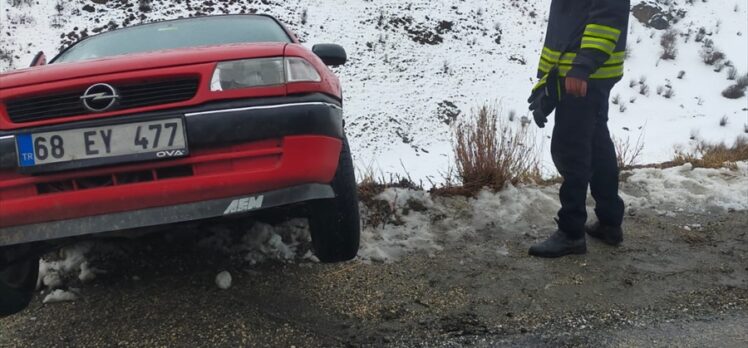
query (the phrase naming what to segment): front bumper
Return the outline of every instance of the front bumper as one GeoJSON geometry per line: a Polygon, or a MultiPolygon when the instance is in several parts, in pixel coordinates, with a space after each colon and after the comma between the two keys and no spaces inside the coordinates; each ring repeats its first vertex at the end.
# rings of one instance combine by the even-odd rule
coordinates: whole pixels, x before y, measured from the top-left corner
{"type": "Polygon", "coordinates": [[[329,185],[317,184],[306,184],[267,192],[257,193],[250,197],[244,196],[231,197],[178,205],[99,215],[65,220],[19,226],[0,228],[0,246],[4,246],[106,232],[153,226],[211,218],[275,207],[317,199],[334,198],[335,194],[329,185]]]}
{"type": "MultiPolygon", "coordinates": [[[[124,116],[130,121],[184,115],[191,155],[185,158],[82,169],[63,167],[44,168],[45,173],[23,173],[7,155],[9,133],[0,134],[0,147],[3,160],[0,170],[0,245],[4,245],[155,225],[215,216],[215,207],[202,213],[194,211],[223,204],[237,197],[276,192],[303,185],[318,184],[328,187],[335,173],[342,144],[343,128],[341,108],[331,100],[307,96],[302,100],[290,98],[276,98],[272,101],[237,101],[157,114],[124,116]],[[161,212],[155,215],[168,213],[175,209],[180,212],[172,216],[163,216],[158,219],[146,218],[140,212],[161,212]],[[132,182],[133,172],[148,179],[132,182]],[[48,187],[63,187],[67,189],[49,191],[48,187]],[[94,187],[90,187],[90,182],[105,183],[94,187]]],[[[294,199],[276,200],[280,204],[296,203],[301,200],[330,198],[329,190],[317,188],[304,195],[293,195],[294,199]]],[[[107,122],[122,122],[122,118],[27,130],[23,132],[48,131],[58,127],[75,128],[101,125],[107,122]]]]}

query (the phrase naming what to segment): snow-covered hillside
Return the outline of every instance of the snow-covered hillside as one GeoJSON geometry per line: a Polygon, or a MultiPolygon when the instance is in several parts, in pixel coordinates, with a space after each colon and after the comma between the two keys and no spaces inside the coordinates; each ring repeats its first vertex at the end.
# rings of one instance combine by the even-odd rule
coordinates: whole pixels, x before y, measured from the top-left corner
{"type": "MultiPolygon", "coordinates": [[[[455,122],[469,115],[471,109],[486,103],[497,104],[508,116],[512,110],[518,114],[512,121],[518,128],[526,111],[526,98],[531,87],[543,38],[549,0],[532,1],[360,0],[301,0],[157,1],[87,0],[0,0],[0,71],[26,66],[36,52],[42,49],[50,55],[77,38],[121,26],[162,19],[196,15],[249,12],[269,13],[284,21],[306,43],[335,42],[345,46],[351,58],[347,66],[337,69],[345,86],[347,125],[358,166],[388,173],[408,171],[415,180],[429,178],[438,182],[451,163],[451,128],[455,122]]],[[[661,36],[666,32],[643,24],[632,16],[626,76],[613,93],[619,102],[611,108],[610,128],[615,137],[634,141],[643,134],[644,152],[640,162],[658,162],[670,159],[675,146],[687,146],[694,140],[731,141],[748,130],[748,98],[727,99],[720,93],[735,81],[728,81],[729,61],[739,76],[748,72],[748,0],[711,1],[634,0],[631,5],[650,4],[663,10],[655,26],[671,24],[677,32],[677,54],[674,60],[661,60],[661,36]],[[707,38],[727,56],[722,62],[711,66],[703,62],[700,52],[707,38]],[[650,91],[643,94],[641,80],[650,91]]],[[[551,127],[536,132],[548,172],[552,172],[548,144],[551,127]]]]}

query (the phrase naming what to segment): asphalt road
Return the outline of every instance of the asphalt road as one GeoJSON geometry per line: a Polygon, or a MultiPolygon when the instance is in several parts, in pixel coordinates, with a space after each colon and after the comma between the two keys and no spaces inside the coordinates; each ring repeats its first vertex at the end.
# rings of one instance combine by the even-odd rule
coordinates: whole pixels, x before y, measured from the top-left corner
{"type": "Polygon", "coordinates": [[[194,246],[190,239],[166,242],[156,237],[124,243],[123,251],[104,261],[111,272],[80,288],[81,298],[74,302],[44,305],[38,297],[29,309],[18,315],[0,320],[0,347],[159,346],[181,347],[208,346],[298,347],[377,346],[409,347],[418,346],[527,346],[638,347],[642,346],[713,347],[748,347],[748,213],[740,212],[669,217],[642,214],[626,218],[627,239],[619,249],[589,241],[589,254],[548,261],[527,257],[525,248],[542,236],[516,233],[513,237],[493,231],[480,231],[474,236],[446,245],[443,251],[431,255],[416,253],[392,264],[352,262],[338,265],[268,263],[253,267],[231,257],[211,254],[194,246]],[[212,282],[218,270],[229,269],[235,279],[232,288],[220,291],[212,282]],[[684,224],[701,224],[701,230],[685,230],[684,224]]]}

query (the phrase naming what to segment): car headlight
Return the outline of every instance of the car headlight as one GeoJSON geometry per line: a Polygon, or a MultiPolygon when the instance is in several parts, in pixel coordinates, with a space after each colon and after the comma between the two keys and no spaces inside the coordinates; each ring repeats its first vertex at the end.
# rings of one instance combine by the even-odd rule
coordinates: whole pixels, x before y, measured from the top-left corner
{"type": "Polygon", "coordinates": [[[321,77],[315,68],[303,58],[293,57],[285,58],[277,57],[275,58],[264,58],[222,62],[218,63],[214,71],[211,82],[211,91],[220,91],[244,88],[280,85],[289,82],[321,82],[321,77]]]}
{"type": "Polygon", "coordinates": [[[321,81],[321,77],[317,71],[309,62],[302,58],[292,57],[285,59],[287,82],[317,82],[321,81]]]}

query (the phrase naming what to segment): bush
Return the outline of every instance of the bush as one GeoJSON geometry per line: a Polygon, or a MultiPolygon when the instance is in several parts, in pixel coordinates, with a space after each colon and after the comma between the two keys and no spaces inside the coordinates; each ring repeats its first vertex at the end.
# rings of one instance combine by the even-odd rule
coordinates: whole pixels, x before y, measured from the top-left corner
{"type": "Polygon", "coordinates": [[[63,27],[65,23],[65,19],[66,18],[61,15],[53,15],[50,22],[50,27],[57,29],[59,29],[63,27]]]}
{"type": "Polygon", "coordinates": [[[725,54],[719,50],[715,48],[713,43],[711,39],[706,39],[703,44],[700,54],[704,63],[711,66],[716,64],[725,59],[725,54]]]}
{"type": "MultiPolygon", "coordinates": [[[[415,184],[407,173],[403,176],[396,174],[391,174],[387,177],[382,172],[378,177],[375,173],[372,167],[368,167],[363,171],[358,171],[356,176],[361,179],[358,184],[358,196],[361,203],[366,206],[367,210],[366,214],[362,214],[362,221],[365,226],[377,227],[388,224],[399,225],[403,224],[402,216],[396,207],[388,202],[377,198],[379,195],[389,188],[398,188],[419,191],[424,191],[423,184],[415,184]]],[[[408,200],[408,207],[412,203],[408,200]]]]}
{"type": "Polygon", "coordinates": [[[677,52],[677,42],[678,32],[673,29],[669,29],[662,35],[660,43],[663,49],[660,57],[664,60],[672,60],[676,58],[677,52]]]}
{"type": "Polygon", "coordinates": [[[745,96],[746,89],[748,88],[748,73],[738,78],[735,84],[730,86],[722,92],[723,96],[729,99],[736,99],[741,98],[745,96]]]}
{"type": "Polygon", "coordinates": [[[748,160],[748,137],[744,136],[739,136],[731,147],[729,147],[723,143],[715,144],[711,144],[701,141],[692,151],[687,153],[680,151],[676,152],[674,160],[667,164],[677,166],[687,163],[691,163],[694,167],[713,168],[718,168],[725,167],[735,169],[737,168],[736,162],[748,160]]]}
{"type": "Polygon", "coordinates": [[[11,0],[10,2],[12,7],[19,7],[22,5],[31,6],[34,4],[34,0],[11,0]]]}
{"type": "Polygon", "coordinates": [[[470,120],[458,124],[454,133],[454,153],[456,162],[457,176],[465,193],[474,194],[486,187],[497,191],[502,189],[508,184],[515,184],[540,180],[540,164],[533,138],[528,132],[526,127],[516,131],[499,121],[498,113],[495,108],[484,106],[475,113],[470,120]]]}
{"type": "Polygon", "coordinates": [[[727,116],[722,116],[724,117],[721,117],[719,124],[720,126],[725,127],[727,125],[728,121],[728,120],[727,116]]]}
{"type": "Polygon", "coordinates": [[[632,143],[630,138],[628,136],[624,139],[618,138],[614,136],[612,138],[615,146],[618,166],[621,170],[632,167],[637,164],[644,148],[643,135],[645,133],[641,132],[635,143],[632,143]]]}
{"type": "Polygon", "coordinates": [[[449,63],[449,61],[445,60],[443,63],[442,69],[442,73],[446,74],[447,75],[451,75],[451,71],[449,63]]]}
{"type": "Polygon", "coordinates": [[[649,86],[645,84],[641,84],[640,87],[639,92],[641,95],[648,96],[649,94],[649,86]]]}
{"type": "Polygon", "coordinates": [[[703,27],[701,27],[698,32],[695,38],[695,41],[698,42],[703,42],[706,36],[706,29],[703,27]]]}
{"type": "Polygon", "coordinates": [[[139,0],[138,3],[139,6],[138,7],[141,12],[150,12],[152,9],[152,0],[139,0]]]}
{"type": "Polygon", "coordinates": [[[697,129],[692,129],[690,133],[690,135],[689,139],[692,140],[696,140],[699,136],[699,130],[697,129]]]}
{"type": "Polygon", "coordinates": [[[736,84],[730,86],[723,91],[722,94],[725,98],[732,99],[737,99],[741,98],[745,96],[745,89],[740,87],[740,86],[736,84]]]}
{"type": "Polygon", "coordinates": [[[375,197],[389,188],[400,188],[416,190],[424,190],[423,183],[416,184],[404,168],[405,174],[403,175],[390,173],[388,176],[381,172],[377,175],[373,167],[369,166],[362,169],[358,168],[356,176],[359,180],[358,187],[358,195],[360,200],[367,205],[371,205],[371,202],[376,201],[375,197]]]}
{"type": "Polygon", "coordinates": [[[14,57],[11,53],[11,52],[0,47],[0,61],[5,61],[9,64],[8,65],[12,67],[14,63],[14,57]]]}
{"type": "Polygon", "coordinates": [[[747,88],[748,88],[748,72],[737,79],[736,85],[744,89],[747,88]]]}
{"type": "Polygon", "coordinates": [[[737,77],[737,68],[733,66],[728,69],[727,79],[730,80],[735,80],[737,77]]]}
{"type": "Polygon", "coordinates": [[[662,96],[668,99],[671,99],[675,94],[674,90],[672,88],[668,88],[663,92],[662,96]]]}

